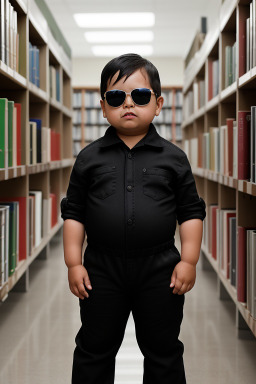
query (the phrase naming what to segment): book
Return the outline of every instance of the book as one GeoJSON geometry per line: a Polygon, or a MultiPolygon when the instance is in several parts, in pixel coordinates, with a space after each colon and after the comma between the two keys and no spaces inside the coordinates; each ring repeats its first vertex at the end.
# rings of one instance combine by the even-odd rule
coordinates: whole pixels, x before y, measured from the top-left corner
{"type": "Polygon", "coordinates": [[[237,175],[238,179],[249,180],[250,176],[250,129],[251,111],[238,111],[238,130],[237,132],[238,136],[237,167],[238,167],[237,171],[237,175]]]}
{"type": "Polygon", "coordinates": [[[0,168],[7,168],[8,164],[8,100],[5,98],[0,98],[0,168]]]}
{"type": "Polygon", "coordinates": [[[36,160],[37,163],[41,163],[42,161],[42,120],[40,119],[34,118],[30,118],[30,120],[28,121],[36,123],[36,160]]]}
{"type": "Polygon", "coordinates": [[[35,208],[34,212],[35,216],[35,247],[39,246],[42,238],[41,231],[42,233],[42,191],[30,190],[29,193],[30,196],[35,196],[35,208]]]}
{"type": "Polygon", "coordinates": [[[5,205],[10,207],[9,208],[9,239],[8,237],[9,245],[8,247],[9,251],[9,256],[8,266],[9,264],[8,276],[11,276],[14,272],[17,265],[18,259],[18,241],[17,237],[18,233],[18,229],[19,207],[19,203],[14,201],[13,202],[9,202],[1,201],[1,206],[5,205]]]}
{"type": "Polygon", "coordinates": [[[1,253],[0,261],[1,265],[0,270],[0,288],[8,281],[9,269],[9,213],[10,207],[5,205],[4,206],[0,205],[0,255],[1,253]]]}
{"type": "Polygon", "coordinates": [[[17,156],[16,160],[17,166],[20,166],[22,163],[22,149],[21,130],[21,104],[19,103],[15,103],[14,106],[16,110],[16,151],[17,156]]]}
{"type": "Polygon", "coordinates": [[[1,205],[1,201],[10,202],[16,201],[19,203],[18,230],[18,260],[20,261],[26,259],[27,255],[27,224],[26,226],[27,220],[27,200],[25,196],[21,196],[11,197],[4,196],[0,198],[0,203],[1,205]]]}
{"type": "Polygon", "coordinates": [[[8,166],[11,167],[13,166],[13,116],[14,102],[8,100],[8,166]]]}

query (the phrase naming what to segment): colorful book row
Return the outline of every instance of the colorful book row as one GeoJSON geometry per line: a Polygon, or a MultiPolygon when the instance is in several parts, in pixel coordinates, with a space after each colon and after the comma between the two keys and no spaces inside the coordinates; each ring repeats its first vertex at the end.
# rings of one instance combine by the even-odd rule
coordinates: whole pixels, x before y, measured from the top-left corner
{"type": "Polygon", "coordinates": [[[198,137],[189,140],[185,140],[185,150],[189,158],[192,165],[196,167],[200,167],[242,180],[246,180],[255,183],[256,181],[256,169],[255,165],[256,161],[256,106],[252,106],[250,111],[238,111],[238,125],[234,118],[226,118],[226,124],[220,127],[211,127],[208,132],[200,133],[198,137]]]}
{"type": "Polygon", "coordinates": [[[54,131],[46,127],[42,127],[42,123],[41,119],[30,119],[29,123],[29,127],[30,131],[29,132],[30,136],[29,143],[30,143],[29,150],[30,148],[29,162],[30,164],[43,163],[62,159],[61,158],[60,147],[60,133],[54,131]]]}
{"type": "Polygon", "coordinates": [[[256,227],[247,227],[237,226],[236,209],[221,209],[215,204],[211,204],[208,208],[208,216],[205,223],[203,241],[212,258],[216,260],[221,272],[224,276],[236,290],[237,294],[237,300],[246,304],[248,310],[254,319],[256,319],[256,232],[256,227]]]}
{"type": "Polygon", "coordinates": [[[33,190],[29,192],[28,201],[26,197],[1,197],[0,204],[0,289],[7,281],[9,276],[14,273],[19,261],[27,259],[27,252],[30,257],[34,249],[40,244],[42,238],[46,236],[51,228],[57,224],[57,203],[56,194],[52,193],[49,194],[49,199],[42,199],[42,191],[33,190]],[[27,230],[27,200],[28,202],[29,223],[28,232],[29,243],[26,242],[27,230]]]}

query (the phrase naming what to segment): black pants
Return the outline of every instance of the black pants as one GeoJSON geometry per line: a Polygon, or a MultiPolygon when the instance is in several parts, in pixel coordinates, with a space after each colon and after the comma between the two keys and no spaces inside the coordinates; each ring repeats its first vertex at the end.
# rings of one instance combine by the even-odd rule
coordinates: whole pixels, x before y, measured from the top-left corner
{"type": "Polygon", "coordinates": [[[183,315],[184,295],[173,294],[173,288],[170,288],[171,275],[174,267],[181,259],[175,247],[147,256],[128,258],[108,255],[88,245],[85,252],[84,265],[88,272],[92,286],[92,290],[88,290],[90,298],[79,299],[82,326],[76,336],[76,347],[74,351],[72,378],[72,384],[113,384],[115,375],[115,357],[121,345],[130,311],[133,315],[138,345],[144,357],[144,369],[143,384],[186,384],[183,360],[184,345],[178,338],[183,315]]]}

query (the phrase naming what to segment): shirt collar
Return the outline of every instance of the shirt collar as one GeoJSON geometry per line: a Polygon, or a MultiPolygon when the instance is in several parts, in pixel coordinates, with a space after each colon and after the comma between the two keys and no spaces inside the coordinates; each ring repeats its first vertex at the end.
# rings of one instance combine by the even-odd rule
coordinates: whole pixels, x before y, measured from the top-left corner
{"type": "MultiPolygon", "coordinates": [[[[157,147],[163,147],[163,144],[161,136],[157,133],[155,126],[151,123],[150,125],[147,134],[133,147],[137,147],[141,146],[146,145],[157,147]]],[[[125,143],[119,137],[116,132],[116,130],[113,126],[109,126],[106,131],[103,137],[101,138],[99,146],[101,147],[105,147],[113,145],[119,143],[125,143]]]]}

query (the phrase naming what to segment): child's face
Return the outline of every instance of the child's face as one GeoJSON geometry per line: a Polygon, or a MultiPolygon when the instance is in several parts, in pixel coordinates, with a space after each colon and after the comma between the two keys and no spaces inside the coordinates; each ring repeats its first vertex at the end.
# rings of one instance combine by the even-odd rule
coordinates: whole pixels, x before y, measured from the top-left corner
{"type": "MultiPolygon", "coordinates": [[[[142,106],[136,105],[130,95],[126,95],[126,98],[123,104],[119,107],[110,107],[105,99],[100,101],[104,117],[107,118],[108,122],[117,129],[117,131],[125,135],[136,135],[144,132],[148,130],[150,124],[156,115],[159,115],[163,105],[163,97],[159,96],[157,100],[155,95],[151,93],[151,98],[149,104],[142,106]],[[128,115],[130,111],[133,115],[128,115]]],[[[114,85],[113,84],[118,76],[118,72],[116,73],[107,87],[107,91],[115,89],[122,90],[126,92],[130,92],[136,88],[147,88],[152,90],[146,71],[142,69],[136,71],[125,80],[125,76],[114,85]]]]}

